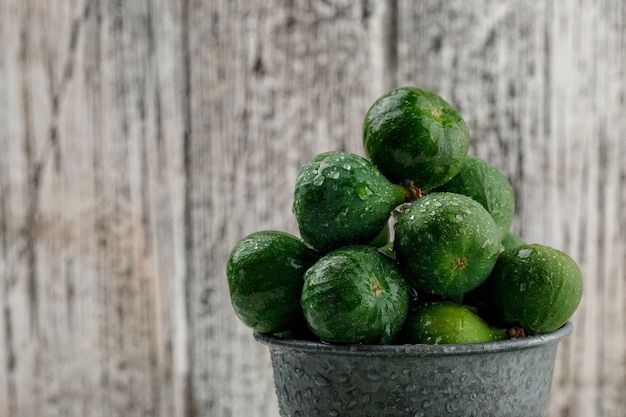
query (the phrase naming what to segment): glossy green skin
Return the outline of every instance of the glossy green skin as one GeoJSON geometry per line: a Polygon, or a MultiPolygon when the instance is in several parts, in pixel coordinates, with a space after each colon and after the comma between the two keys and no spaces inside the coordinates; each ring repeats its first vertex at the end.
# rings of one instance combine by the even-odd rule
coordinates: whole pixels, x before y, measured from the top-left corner
{"type": "Polygon", "coordinates": [[[485,282],[483,286],[485,300],[507,324],[521,326],[529,333],[547,333],[558,329],[572,316],[581,301],[583,288],[582,274],[575,261],[562,251],[539,244],[527,244],[507,249],[501,253],[491,275],[485,282]]]}
{"type": "Polygon", "coordinates": [[[414,309],[410,310],[401,334],[401,341],[405,343],[418,344],[456,344],[479,343],[503,340],[508,338],[506,329],[491,326],[477,314],[463,305],[446,301],[432,302],[421,305],[414,309]]]}
{"type": "Polygon", "coordinates": [[[404,270],[408,281],[417,289],[427,293],[445,297],[461,295],[477,287],[487,278],[495,263],[501,247],[498,228],[493,219],[482,205],[469,197],[453,193],[432,193],[418,199],[409,205],[396,224],[394,246],[394,250],[398,262],[404,270]]]}
{"type": "Polygon", "coordinates": [[[367,112],[364,122],[363,133],[363,144],[367,155],[386,177],[395,183],[404,184],[408,179],[423,191],[428,191],[448,181],[458,172],[469,149],[469,130],[461,115],[436,93],[413,87],[401,87],[391,91],[377,99],[367,112]]]}
{"type": "Polygon", "coordinates": [[[460,170],[452,179],[436,189],[435,191],[452,192],[468,196],[479,202],[489,213],[494,219],[500,230],[501,239],[505,237],[509,230],[515,216],[515,199],[513,189],[509,181],[501,172],[484,160],[472,155],[468,155],[463,162],[460,170]]]}
{"type": "Polygon", "coordinates": [[[512,232],[508,232],[504,237],[501,242],[504,249],[507,249],[512,248],[526,244],[526,243],[522,237],[512,232]]]}
{"type": "Polygon", "coordinates": [[[303,320],[300,303],[300,297],[303,284],[303,277],[306,270],[317,261],[318,255],[301,240],[287,233],[276,231],[261,231],[249,235],[240,240],[231,251],[226,270],[232,306],[240,320],[249,327],[260,332],[275,332],[285,330],[303,320]]]}
{"type": "Polygon", "coordinates": [[[306,321],[311,331],[324,341],[331,342],[377,344],[389,343],[402,326],[408,310],[408,294],[406,284],[395,262],[375,248],[364,245],[340,248],[324,256],[306,272],[301,302],[306,321]]]}
{"type": "Polygon", "coordinates": [[[392,210],[406,199],[406,189],[387,180],[372,163],[360,156],[343,151],[332,151],[317,155],[302,167],[296,180],[293,209],[302,238],[320,252],[325,253],[342,246],[349,245],[366,244],[375,239],[389,219],[392,210]]]}

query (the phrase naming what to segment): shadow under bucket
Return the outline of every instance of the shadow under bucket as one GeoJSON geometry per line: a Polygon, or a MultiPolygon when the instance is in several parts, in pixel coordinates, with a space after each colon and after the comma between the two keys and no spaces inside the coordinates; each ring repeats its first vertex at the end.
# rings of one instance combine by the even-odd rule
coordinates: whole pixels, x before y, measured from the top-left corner
{"type": "Polygon", "coordinates": [[[336,345],[300,340],[285,339],[255,332],[255,339],[269,347],[280,414],[284,417],[436,417],[451,416],[474,417],[544,417],[547,407],[558,343],[572,333],[573,327],[569,323],[551,333],[496,342],[456,345],[336,345]]]}

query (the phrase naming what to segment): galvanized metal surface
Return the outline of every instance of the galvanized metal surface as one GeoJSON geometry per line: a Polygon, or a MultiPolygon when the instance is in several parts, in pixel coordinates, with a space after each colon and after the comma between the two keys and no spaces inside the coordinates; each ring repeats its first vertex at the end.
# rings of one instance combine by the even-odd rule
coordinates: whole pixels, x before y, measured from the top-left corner
{"type": "Polygon", "coordinates": [[[256,339],[270,348],[277,396],[281,417],[294,417],[331,416],[336,417],[407,417],[452,416],[474,417],[485,416],[512,417],[543,417],[546,413],[558,343],[572,333],[573,326],[569,323],[560,329],[550,334],[497,342],[457,345],[334,345],[308,341],[283,339],[269,335],[255,334],[256,339]]]}

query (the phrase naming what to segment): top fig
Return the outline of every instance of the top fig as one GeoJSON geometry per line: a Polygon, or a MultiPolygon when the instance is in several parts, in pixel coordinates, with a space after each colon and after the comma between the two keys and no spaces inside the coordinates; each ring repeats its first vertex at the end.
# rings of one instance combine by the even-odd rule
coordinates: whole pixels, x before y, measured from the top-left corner
{"type": "Polygon", "coordinates": [[[415,87],[401,87],[392,90],[377,99],[366,114],[363,129],[363,143],[367,156],[390,181],[399,184],[410,183],[426,192],[445,183],[458,173],[469,149],[469,129],[458,111],[436,93],[415,87]]]}

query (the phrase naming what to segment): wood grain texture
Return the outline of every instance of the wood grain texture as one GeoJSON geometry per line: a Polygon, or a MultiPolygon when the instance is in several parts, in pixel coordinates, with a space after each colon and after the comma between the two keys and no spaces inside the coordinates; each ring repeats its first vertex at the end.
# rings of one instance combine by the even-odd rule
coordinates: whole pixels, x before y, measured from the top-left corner
{"type": "Polygon", "coordinates": [[[623,264],[626,254],[625,161],[626,11],[621,0],[543,1],[521,4],[515,1],[299,0],[242,1],[7,0],[0,2],[0,196],[0,417],[81,416],[265,417],[278,415],[268,352],[235,317],[229,299],[224,270],[230,249],[246,234],[266,228],[298,233],[291,209],[293,186],[300,165],[318,153],[337,148],[361,154],[361,124],[366,110],[376,97],[395,85],[413,84],[437,91],[463,112],[472,132],[472,152],[490,161],[510,178],[518,198],[514,229],[527,239],[564,249],[581,265],[585,279],[585,296],[574,318],[575,333],[560,347],[549,417],[621,417],[626,406],[626,278],[623,264]]]}
{"type": "Polygon", "coordinates": [[[625,407],[623,393],[626,383],[624,340],[626,304],[624,297],[626,236],[622,208],[625,172],[623,162],[625,147],[622,135],[626,128],[623,118],[625,74],[624,7],[621,2],[536,2],[522,5],[513,2],[481,1],[469,8],[466,2],[421,2],[418,8],[411,2],[399,2],[398,79],[400,84],[419,84],[438,91],[458,107],[469,123],[472,134],[472,152],[490,161],[510,178],[516,192],[517,210],[514,229],[529,241],[544,243],[563,250],[580,264],[585,280],[585,295],[581,306],[574,317],[575,334],[561,346],[549,416],[621,416],[625,407]]]}
{"type": "MultiPolygon", "coordinates": [[[[2,193],[2,342],[3,350],[0,385],[5,396],[0,408],[7,416],[64,415],[174,415],[178,382],[173,355],[179,324],[172,305],[184,306],[183,293],[174,291],[184,277],[184,266],[182,207],[184,184],[180,113],[181,88],[176,89],[176,74],[167,69],[168,59],[159,58],[159,53],[173,55],[177,49],[160,30],[168,29],[152,21],[166,16],[153,15],[155,4],[144,2],[123,3],[75,2],[42,3],[30,1],[5,3],[2,12],[2,88],[8,90],[3,108],[1,189],[2,193]],[[155,46],[154,35],[167,40],[155,46]],[[168,119],[168,127],[158,126],[161,119],[168,119]]],[[[180,32],[180,20],[173,27],[180,32]]],[[[165,4],[157,9],[167,11],[165,4]]]]}
{"type": "Polygon", "coordinates": [[[368,65],[370,56],[371,5],[351,2],[239,2],[189,3],[189,27],[205,29],[190,31],[188,41],[190,70],[189,79],[190,105],[188,164],[189,175],[187,255],[188,265],[187,308],[193,343],[190,347],[192,416],[261,416],[278,415],[266,348],[252,341],[250,331],[238,322],[230,305],[225,277],[226,262],[231,248],[245,235],[258,230],[275,229],[298,233],[291,208],[295,178],[301,165],[317,153],[336,148],[358,151],[359,131],[352,128],[359,125],[371,98],[382,91],[371,91],[370,80],[377,76],[368,65]]]}

